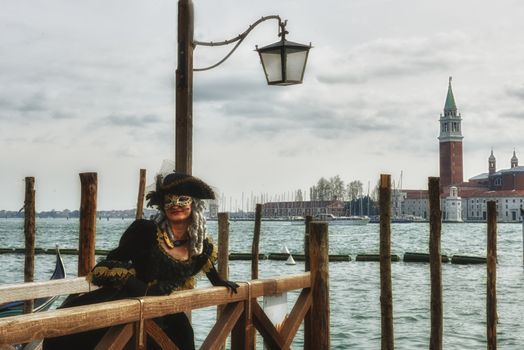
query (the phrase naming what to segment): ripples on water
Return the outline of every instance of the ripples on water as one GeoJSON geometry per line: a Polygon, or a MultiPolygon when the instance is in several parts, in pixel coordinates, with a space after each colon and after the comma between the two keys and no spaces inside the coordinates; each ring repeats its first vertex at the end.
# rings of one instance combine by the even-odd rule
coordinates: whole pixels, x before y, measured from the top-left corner
{"type": "MultiPolygon", "coordinates": [[[[334,262],[330,264],[331,342],[333,349],[380,349],[380,337],[379,264],[375,262],[334,262]]],[[[478,349],[486,347],[486,269],[485,265],[459,265],[443,264],[444,324],[444,349],[478,349]]],[[[515,224],[498,224],[497,294],[499,323],[497,327],[498,345],[503,349],[522,349],[524,345],[524,304],[524,271],[522,265],[522,226],[515,224]]],[[[396,262],[392,264],[393,281],[395,346],[400,349],[428,348],[430,327],[430,281],[428,264],[396,262]]],[[[355,256],[362,253],[379,253],[379,225],[370,224],[362,227],[330,227],[330,253],[355,256]]],[[[486,256],[486,224],[443,224],[442,253],[451,256],[455,254],[486,256]]],[[[285,244],[293,253],[303,253],[303,226],[276,222],[263,222],[260,246],[261,253],[282,252],[285,244]]],[[[62,247],[75,248],[78,244],[78,221],[61,219],[38,219],[36,247],[51,248],[57,243],[62,247]]],[[[427,252],[429,232],[428,224],[393,224],[392,253],[401,256],[406,252],[427,252]]],[[[97,249],[110,249],[116,246],[121,233],[132,221],[113,219],[97,221],[97,249]]],[[[230,226],[230,248],[232,252],[250,252],[254,222],[232,222],[230,226]]],[[[23,219],[0,219],[0,247],[23,247],[23,219]]],[[[0,254],[0,265],[3,271],[0,275],[0,283],[11,283],[23,281],[23,255],[0,254]]],[[[260,278],[303,272],[303,264],[290,266],[278,261],[260,261],[260,278]]],[[[198,343],[201,343],[213,324],[214,307],[194,311],[193,318],[198,343]]],[[[36,255],[36,275],[38,280],[46,280],[54,268],[54,257],[50,255],[36,255]]],[[[250,279],[250,261],[231,261],[230,278],[240,281],[250,279]]],[[[77,256],[64,255],[64,259],[69,276],[75,276],[77,267],[77,256]]],[[[210,234],[216,239],[216,222],[209,222],[210,234]]],[[[303,338],[301,329],[295,342],[298,349],[303,338]]],[[[290,308],[298,293],[289,293],[290,308]]],[[[209,285],[207,281],[201,280],[200,287],[209,285]]]]}

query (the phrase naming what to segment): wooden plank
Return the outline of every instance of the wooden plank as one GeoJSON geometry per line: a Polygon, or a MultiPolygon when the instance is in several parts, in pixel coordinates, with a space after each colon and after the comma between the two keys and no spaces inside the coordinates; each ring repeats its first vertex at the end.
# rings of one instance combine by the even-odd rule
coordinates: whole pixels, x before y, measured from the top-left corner
{"type": "Polygon", "coordinates": [[[487,294],[486,310],[487,324],[487,350],[497,350],[497,339],[496,335],[497,327],[497,310],[496,287],[496,271],[497,249],[497,210],[495,201],[488,201],[487,206],[487,294]]]}
{"type": "Polygon", "coordinates": [[[65,295],[86,292],[97,289],[99,287],[89,284],[84,277],[78,277],[80,278],[64,279],[49,281],[36,282],[13,284],[8,284],[0,286],[0,303],[8,302],[12,301],[32,299],[52,296],[57,295],[65,295]]]}
{"type": "Polygon", "coordinates": [[[155,321],[150,319],[148,320],[144,320],[144,325],[145,331],[163,350],[180,350],[165,333],[158,325],[155,321]]]}
{"type": "Polygon", "coordinates": [[[0,345],[9,344],[26,343],[34,340],[74,333],[121,324],[137,321],[140,316],[140,308],[137,300],[121,300],[116,301],[83,306],[24,315],[9,317],[0,319],[0,345]]]}
{"type": "Polygon", "coordinates": [[[442,261],[440,247],[441,249],[441,229],[442,215],[440,205],[440,179],[437,177],[429,177],[428,182],[429,195],[430,217],[429,258],[430,265],[431,287],[431,322],[430,341],[429,350],[441,350],[443,337],[443,307],[441,261],[442,261]]]}
{"type": "Polygon", "coordinates": [[[244,302],[237,302],[226,305],[217,321],[206,338],[200,349],[201,350],[212,350],[221,349],[225,342],[228,336],[239,319],[244,309],[244,302]]]}
{"type": "Polygon", "coordinates": [[[253,339],[249,336],[252,325],[252,316],[251,311],[252,307],[248,304],[252,302],[249,298],[243,301],[244,305],[244,309],[233,328],[231,334],[231,350],[247,350],[252,349],[254,345],[252,342],[253,339]]]}
{"type": "Polygon", "coordinates": [[[295,335],[299,328],[306,314],[310,309],[312,302],[312,293],[310,289],[303,289],[292,310],[288,317],[284,323],[281,332],[282,338],[284,339],[283,348],[286,349],[290,347],[295,335]]]}
{"type": "MultiPolygon", "coordinates": [[[[153,318],[183,311],[230,303],[248,299],[248,284],[239,282],[239,287],[236,294],[230,294],[225,287],[213,287],[202,289],[183,291],[174,293],[170,296],[150,297],[145,298],[144,307],[144,317],[149,318],[153,318]]],[[[311,283],[310,278],[310,273],[305,273],[282,277],[278,277],[271,279],[262,279],[250,281],[251,285],[251,297],[256,298],[261,296],[282,293],[291,290],[295,290],[310,287],[311,283]]]]}
{"type": "Polygon", "coordinates": [[[258,303],[254,303],[252,311],[253,311],[253,323],[255,327],[262,336],[264,340],[265,345],[271,349],[281,349],[284,342],[281,335],[268,317],[258,303]]]}
{"type": "MultiPolygon", "coordinates": [[[[120,324],[133,322],[138,320],[140,312],[139,302],[132,299],[116,301],[44,312],[33,315],[16,316],[0,319],[0,344],[10,344],[26,342],[47,337],[52,337],[120,324]]],[[[272,294],[310,287],[311,283],[310,273],[268,279],[251,281],[251,295],[248,295],[248,284],[241,282],[236,294],[232,294],[224,287],[214,287],[176,292],[168,296],[148,297],[143,297],[143,318],[148,319],[184,311],[245,300],[249,297],[254,298],[267,294],[272,294]]]]}
{"type": "Polygon", "coordinates": [[[111,327],[102,338],[95,348],[95,350],[122,350],[126,346],[133,335],[133,324],[129,323],[129,324],[120,325],[111,327]]]}

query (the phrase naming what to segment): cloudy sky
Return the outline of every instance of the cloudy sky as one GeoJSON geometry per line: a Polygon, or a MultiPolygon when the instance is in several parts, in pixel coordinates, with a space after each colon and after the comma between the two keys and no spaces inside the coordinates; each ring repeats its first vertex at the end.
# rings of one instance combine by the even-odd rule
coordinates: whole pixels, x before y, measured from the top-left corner
{"type": "MultiPolygon", "coordinates": [[[[499,169],[507,167],[514,148],[524,163],[524,40],[524,2],[518,0],[484,1],[354,0],[350,1],[276,0],[252,1],[230,0],[195,0],[195,40],[218,41],[236,36],[262,15],[277,14],[288,20],[289,40],[313,44],[303,86],[267,87],[254,47],[278,41],[276,22],[267,22],[257,27],[227,62],[211,71],[194,73],[194,142],[193,173],[215,186],[231,203],[258,193],[279,194],[297,189],[306,190],[320,178],[338,175],[345,181],[375,182],[381,173],[390,173],[396,182],[403,172],[403,188],[425,188],[428,176],[438,176],[438,118],[443,109],[449,76],[453,76],[453,91],[463,119],[465,179],[487,170],[487,158],[493,146],[499,169]]],[[[37,1],[0,0],[0,209],[17,210],[23,205],[24,176],[36,176],[37,210],[79,208],[79,172],[94,171],[99,175],[98,209],[127,209],[135,206],[140,167],[147,169],[150,183],[164,159],[174,158],[174,72],[176,68],[176,0],[136,1],[122,0],[68,1],[63,0],[37,1]]],[[[195,68],[214,63],[224,55],[223,49],[196,47],[195,68]]]]}

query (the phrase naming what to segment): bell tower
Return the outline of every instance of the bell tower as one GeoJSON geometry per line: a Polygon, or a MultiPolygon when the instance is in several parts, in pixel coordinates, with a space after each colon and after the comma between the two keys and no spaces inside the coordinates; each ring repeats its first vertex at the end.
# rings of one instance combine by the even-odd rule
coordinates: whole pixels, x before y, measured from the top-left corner
{"type": "Polygon", "coordinates": [[[493,148],[491,151],[491,154],[488,159],[488,167],[489,175],[493,175],[496,171],[496,159],[493,153],[493,148]]]}
{"type": "Polygon", "coordinates": [[[513,151],[513,155],[511,159],[511,168],[518,167],[518,158],[517,158],[515,150],[513,151]]]}
{"type": "Polygon", "coordinates": [[[440,132],[439,137],[440,175],[441,193],[450,186],[459,184],[463,182],[463,153],[462,140],[463,140],[461,124],[462,119],[460,113],[457,113],[457,109],[451,85],[452,77],[449,77],[448,90],[444,108],[444,113],[440,115],[440,132]]]}

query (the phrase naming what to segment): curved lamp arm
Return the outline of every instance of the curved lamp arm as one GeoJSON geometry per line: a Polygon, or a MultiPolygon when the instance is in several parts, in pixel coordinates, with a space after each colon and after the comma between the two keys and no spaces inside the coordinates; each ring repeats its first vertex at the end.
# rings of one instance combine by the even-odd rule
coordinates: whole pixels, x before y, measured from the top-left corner
{"type": "Polygon", "coordinates": [[[267,20],[275,19],[278,20],[279,30],[279,36],[284,35],[287,33],[284,29],[287,21],[282,21],[279,15],[271,15],[262,17],[249,26],[247,30],[240,34],[236,37],[232,39],[226,40],[219,42],[209,42],[193,41],[193,46],[196,47],[197,45],[206,46],[221,46],[228,45],[232,43],[237,42],[231,51],[222,59],[218,62],[210,66],[203,68],[194,68],[193,71],[202,71],[209,70],[218,66],[228,59],[243,41],[252,30],[259,24],[267,20]]]}

